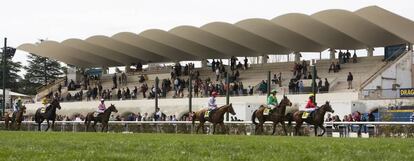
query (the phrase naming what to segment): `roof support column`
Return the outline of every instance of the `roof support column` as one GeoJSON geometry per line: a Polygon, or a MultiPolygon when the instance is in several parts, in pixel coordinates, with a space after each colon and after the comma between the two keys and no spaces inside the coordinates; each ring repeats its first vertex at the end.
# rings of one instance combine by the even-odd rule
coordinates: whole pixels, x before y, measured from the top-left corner
{"type": "Polygon", "coordinates": [[[330,60],[333,61],[335,60],[335,56],[336,50],[331,48],[330,50],[329,48],[330,54],[330,60]]]}
{"type": "Polygon", "coordinates": [[[130,65],[126,65],[125,68],[125,73],[131,72],[130,71],[130,65]]]}
{"type": "Polygon", "coordinates": [[[207,59],[202,59],[201,62],[201,68],[203,68],[207,67],[207,59]]]}
{"type": "Polygon", "coordinates": [[[367,55],[368,57],[372,57],[373,55],[374,48],[371,48],[371,47],[367,49],[367,55]]]}
{"type": "Polygon", "coordinates": [[[262,64],[266,64],[268,59],[268,56],[267,55],[263,55],[262,58],[262,64]]]}
{"type": "Polygon", "coordinates": [[[300,52],[294,52],[295,58],[294,62],[295,61],[296,62],[300,62],[300,58],[301,56],[300,52]]]}
{"type": "Polygon", "coordinates": [[[413,49],[413,44],[409,43],[408,44],[408,51],[412,51],[413,49]]]}
{"type": "Polygon", "coordinates": [[[104,66],[100,68],[102,68],[102,76],[104,74],[108,74],[108,67],[104,66]]]}
{"type": "Polygon", "coordinates": [[[290,62],[290,54],[287,54],[287,62],[290,62]]]}

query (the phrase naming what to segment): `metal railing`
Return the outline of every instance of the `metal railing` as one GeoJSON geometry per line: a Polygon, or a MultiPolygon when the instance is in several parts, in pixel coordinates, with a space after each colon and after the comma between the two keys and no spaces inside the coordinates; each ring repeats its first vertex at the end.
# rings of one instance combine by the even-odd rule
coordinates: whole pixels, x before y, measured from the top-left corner
{"type": "MultiPolygon", "coordinates": [[[[359,136],[372,137],[414,137],[414,122],[327,122],[323,125],[327,130],[325,136],[332,137],[355,137],[359,136]]],[[[109,132],[123,132],[146,133],[176,133],[191,134],[195,133],[195,126],[192,126],[192,121],[109,121],[109,132]]],[[[227,133],[233,135],[249,135],[254,134],[255,128],[251,121],[245,121],[241,122],[225,122],[227,133]]],[[[69,132],[86,132],[86,127],[84,121],[56,121],[54,131],[69,132]]],[[[22,131],[37,131],[37,124],[33,121],[23,121],[21,128],[22,131]]],[[[301,128],[302,133],[305,135],[313,135],[313,126],[304,124],[301,128]]],[[[273,127],[271,122],[266,122],[264,126],[265,134],[271,134],[273,127]]],[[[212,133],[212,124],[206,122],[206,133],[212,133]]],[[[294,126],[288,127],[288,135],[293,135],[294,128],[294,126]]],[[[282,129],[280,125],[277,128],[277,135],[282,135],[282,129]]],[[[0,122],[0,130],[5,130],[4,122],[0,122]]],[[[46,129],[47,123],[42,123],[41,130],[46,129]]],[[[98,132],[102,127],[99,123],[97,127],[98,132]]],[[[221,131],[219,127],[215,130],[221,131]]],[[[196,121],[196,126],[199,124],[196,121]]]]}

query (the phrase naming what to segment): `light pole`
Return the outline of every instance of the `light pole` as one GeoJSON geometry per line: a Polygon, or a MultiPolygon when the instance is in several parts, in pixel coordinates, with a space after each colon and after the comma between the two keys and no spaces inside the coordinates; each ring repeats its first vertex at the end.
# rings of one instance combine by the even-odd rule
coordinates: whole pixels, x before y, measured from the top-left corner
{"type": "Polygon", "coordinates": [[[313,100],[314,104],[316,100],[316,89],[317,91],[316,78],[317,74],[316,67],[316,60],[313,60],[312,63],[312,68],[313,66],[312,70],[313,68],[312,75],[312,94],[314,95],[313,100]]]}
{"type": "Polygon", "coordinates": [[[5,84],[6,68],[6,61],[7,45],[7,38],[4,38],[4,46],[2,56],[2,65],[3,63],[2,70],[3,68],[2,73],[2,84],[3,86],[2,85],[3,92],[2,109],[2,113],[4,116],[5,110],[6,101],[5,90],[6,86],[5,84]]]}

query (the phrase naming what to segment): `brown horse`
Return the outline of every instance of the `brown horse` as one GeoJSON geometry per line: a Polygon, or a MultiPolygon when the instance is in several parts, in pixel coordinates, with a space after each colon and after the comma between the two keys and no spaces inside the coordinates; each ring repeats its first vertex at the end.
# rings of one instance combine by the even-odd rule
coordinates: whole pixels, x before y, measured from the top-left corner
{"type": "Polygon", "coordinates": [[[44,113],[42,113],[42,108],[37,109],[35,115],[35,121],[38,125],[38,131],[41,131],[41,123],[45,120],[47,121],[47,125],[48,125],[45,131],[48,131],[50,126],[49,120],[50,121],[51,119],[52,123],[52,130],[54,129],[54,125],[56,118],[56,109],[61,109],[61,107],[58,99],[53,99],[50,105],[45,109],[44,113]]]}
{"type": "Polygon", "coordinates": [[[206,108],[204,108],[196,112],[192,115],[192,123],[194,127],[194,125],[196,120],[200,121],[200,123],[197,127],[196,132],[197,134],[199,130],[201,127],[204,134],[205,131],[204,126],[204,124],[207,120],[213,124],[213,134],[215,134],[216,125],[219,124],[221,127],[223,132],[225,132],[224,119],[224,114],[227,112],[232,113],[230,114],[235,115],[234,108],[233,110],[232,104],[228,104],[230,105],[225,105],[220,107],[213,113],[208,117],[210,118],[205,118],[205,112],[209,110],[206,108]]]}
{"type": "Polygon", "coordinates": [[[11,127],[14,125],[15,130],[20,130],[21,124],[21,123],[23,120],[23,115],[26,111],[26,107],[24,105],[16,112],[15,116],[10,117],[9,114],[6,114],[5,117],[5,125],[6,129],[12,129],[11,127]],[[11,123],[8,122],[11,121],[11,123]]]}
{"type": "Polygon", "coordinates": [[[272,113],[269,115],[263,115],[263,111],[268,107],[265,105],[261,105],[258,109],[253,112],[252,117],[252,123],[256,125],[255,132],[257,135],[259,132],[263,133],[263,124],[267,121],[272,121],[273,123],[273,130],[272,135],[274,135],[276,131],[276,127],[279,123],[282,125],[285,135],[287,135],[287,131],[285,125],[285,117],[286,107],[288,106],[292,106],[292,104],[289,99],[285,96],[283,96],[283,98],[278,106],[278,107],[273,108],[272,113]],[[257,117],[260,123],[256,123],[255,120],[257,117]]]}
{"type": "Polygon", "coordinates": [[[113,112],[117,113],[118,111],[114,105],[112,104],[101,114],[100,114],[96,117],[94,117],[94,113],[96,112],[92,112],[88,113],[85,119],[86,129],[86,131],[88,131],[91,121],[94,121],[94,123],[92,126],[95,132],[96,132],[96,128],[95,127],[98,122],[100,122],[102,123],[102,127],[101,132],[107,132],[108,130],[108,125],[110,114],[113,112]]]}
{"type": "Polygon", "coordinates": [[[295,133],[296,135],[300,135],[300,127],[302,126],[303,122],[305,122],[309,124],[314,125],[315,136],[323,136],[326,130],[324,126],[323,127],[324,121],[324,117],[326,112],[330,112],[334,113],[334,111],[331,106],[329,102],[327,101],[326,103],[319,108],[314,111],[313,114],[306,119],[302,119],[302,114],[303,116],[304,111],[299,111],[295,112],[293,116],[293,120],[296,122],[295,133]],[[319,126],[323,131],[320,135],[317,135],[317,130],[319,126]]]}

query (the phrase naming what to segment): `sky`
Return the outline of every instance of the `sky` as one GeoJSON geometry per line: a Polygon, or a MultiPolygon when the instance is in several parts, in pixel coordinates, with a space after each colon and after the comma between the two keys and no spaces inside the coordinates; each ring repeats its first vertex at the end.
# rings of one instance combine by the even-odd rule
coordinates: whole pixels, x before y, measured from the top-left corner
{"type": "MultiPolygon", "coordinates": [[[[312,14],[322,10],[331,9],[342,9],[353,11],[367,6],[376,5],[407,18],[414,20],[414,11],[413,7],[414,1],[406,0],[314,0],[204,0],[102,0],[39,0],[35,1],[29,0],[2,0],[0,12],[0,43],[3,47],[3,38],[7,37],[9,46],[16,47],[25,43],[34,43],[42,39],[54,40],[60,42],[69,38],[78,38],[85,39],[94,35],[102,35],[111,36],[119,32],[130,32],[139,33],[145,30],[153,28],[168,30],[176,26],[183,25],[201,26],[204,24],[215,21],[220,21],[234,23],[240,20],[250,18],[263,18],[270,19],[285,14],[294,12],[308,14],[312,14]]],[[[19,50],[13,60],[22,62],[23,66],[27,64],[27,53],[19,50]]]]}

